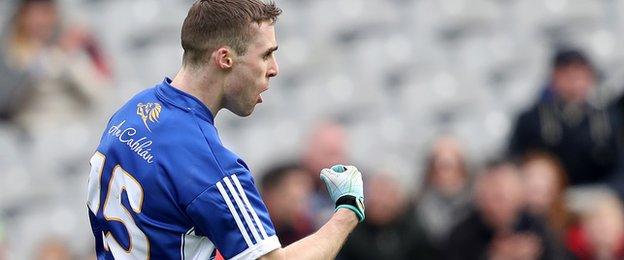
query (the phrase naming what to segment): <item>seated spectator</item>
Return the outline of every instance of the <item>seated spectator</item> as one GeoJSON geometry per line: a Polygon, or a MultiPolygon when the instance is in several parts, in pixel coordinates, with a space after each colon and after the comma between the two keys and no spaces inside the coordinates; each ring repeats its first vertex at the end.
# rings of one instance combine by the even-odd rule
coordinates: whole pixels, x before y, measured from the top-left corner
{"type": "MultiPolygon", "coordinates": [[[[94,37],[83,26],[66,23],[63,19],[58,1],[52,0],[17,0],[15,6],[15,11],[0,41],[0,77],[0,119],[7,120],[0,123],[16,130],[13,138],[18,140],[22,154],[20,162],[26,172],[21,179],[30,186],[48,185],[45,187],[56,187],[48,184],[62,178],[66,175],[87,171],[87,165],[75,162],[84,160],[85,154],[91,154],[100,130],[95,128],[105,122],[108,108],[116,102],[109,87],[110,81],[108,68],[94,37]],[[62,152],[50,152],[57,147],[63,147],[62,152]]],[[[33,196],[33,191],[24,191],[13,195],[27,197],[33,196]]]]}
{"type": "Polygon", "coordinates": [[[20,111],[21,104],[27,100],[32,90],[32,83],[27,73],[11,67],[5,53],[0,48],[0,78],[4,79],[0,85],[0,121],[9,121],[15,117],[20,111]]]}
{"type": "Polygon", "coordinates": [[[436,140],[429,155],[422,189],[416,205],[416,213],[429,238],[435,246],[441,249],[442,242],[447,240],[448,233],[453,226],[466,215],[468,211],[469,193],[469,175],[464,155],[459,143],[451,137],[443,137],[436,140]]]}
{"type": "Polygon", "coordinates": [[[605,107],[594,105],[600,102],[590,102],[590,93],[596,85],[596,74],[590,61],[583,53],[577,50],[565,50],[557,52],[553,60],[553,67],[546,95],[528,110],[519,116],[512,134],[509,147],[510,153],[514,156],[521,156],[529,150],[543,150],[558,156],[567,174],[570,185],[605,183],[613,174],[617,162],[618,150],[616,139],[619,127],[605,107]]]}
{"type": "Polygon", "coordinates": [[[0,113],[4,117],[12,120],[31,131],[39,131],[50,127],[49,122],[58,121],[64,124],[89,110],[95,102],[111,101],[102,93],[103,86],[109,83],[110,70],[93,36],[80,26],[62,26],[59,8],[55,0],[19,0],[8,30],[0,43],[2,62],[0,75],[7,75],[18,80],[0,82],[1,96],[0,113]]]}
{"type": "Polygon", "coordinates": [[[308,174],[298,166],[293,164],[277,165],[269,170],[262,176],[260,183],[262,196],[269,212],[277,234],[282,245],[286,246],[303,238],[315,231],[309,217],[308,207],[309,197],[312,191],[312,182],[309,178],[308,174]]]}
{"type": "Polygon", "coordinates": [[[567,181],[565,172],[555,156],[542,152],[531,152],[524,156],[521,165],[522,178],[524,181],[524,190],[526,195],[527,210],[534,216],[544,219],[555,234],[562,238],[565,234],[566,229],[570,223],[570,218],[566,204],[565,197],[565,193],[567,186],[567,181]]]}
{"type": "MultiPolygon", "coordinates": [[[[619,196],[621,200],[624,200],[624,152],[620,152],[619,155],[616,173],[614,175],[609,185],[612,189],[616,191],[619,196]]],[[[612,112],[614,115],[614,117],[620,120],[619,122],[624,126],[624,93],[611,105],[612,112]]],[[[620,149],[624,149],[624,127],[621,126],[618,136],[618,142],[620,149]]]]}
{"type": "Polygon", "coordinates": [[[338,259],[345,260],[372,259],[430,259],[434,256],[432,248],[426,238],[424,231],[414,219],[413,209],[409,208],[407,192],[392,175],[385,173],[380,173],[365,180],[366,204],[366,220],[357,227],[349,237],[339,255],[338,259]]]}
{"type": "Polygon", "coordinates": [[[571,229],[567,238],[567,245],[570,251],[574,253],[577,258],[581,260],[590,259],[624,259],[624,211],[620,200],[608,190],[596,194],[584,204],[584,209],[580,209],[580,223],[571,229]]]}
{"type": "Polygon", "coordinates": [[[475,209],[468,217],[457,225],[452,231],[445,251],[446,259],[562,259],[563,256],[557,246],[555,241],[545,225],[537,219],[523,210],[524,204],[524,197],[522,183],[517,168],[512,164],[505,162],[499,162],[488,166],[482,174],[476,180],[474,197],[475,209]]]}
{"type": "Polygon", "coordinates": [[[348,138],[346,131],[343,126],[334,122],[328,121],[321,123],[314,127],[308,138],[305,142],[305,149],[302,154],[301,161],[301,165],[309,175],[313,183],[313,192],[310,198],[310,213],[312,218],[315,222],[315,227],[319,227],[325,223],[333,213],[334,206],[327,193],[326,188],[319,176],[321,170],[336,164],[343,164],[347,162],[348,156],[346,147],[348,138]]]}
{"type": "Polygon", "coordinates": [[[618,114],[619,112],[619,115],[624,117],[624,94],[622,94],[615,102],[613,105],[613,106],[618,114]]]}

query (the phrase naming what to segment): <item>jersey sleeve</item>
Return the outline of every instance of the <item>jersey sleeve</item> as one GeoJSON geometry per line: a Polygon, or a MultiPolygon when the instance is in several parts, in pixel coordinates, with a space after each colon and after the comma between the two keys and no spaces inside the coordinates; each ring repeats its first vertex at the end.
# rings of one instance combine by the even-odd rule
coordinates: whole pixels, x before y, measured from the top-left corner
{"type": "Polygon", "coordinates": [[[266,207],[260,197],[249,172],[239,173],[224,177],[214,185],[210,187],[200,194],[187,206],[186,211],[194,223],[197,231],[212,240],[216,247],[225,259],[255,259],[282,246],[276,235],[266,207]]]}

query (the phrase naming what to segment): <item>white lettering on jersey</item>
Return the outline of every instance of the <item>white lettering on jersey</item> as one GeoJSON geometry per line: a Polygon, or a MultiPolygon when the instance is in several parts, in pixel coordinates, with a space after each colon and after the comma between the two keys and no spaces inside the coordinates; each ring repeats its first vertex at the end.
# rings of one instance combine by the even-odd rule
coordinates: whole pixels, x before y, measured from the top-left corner
{"type": "Polygon", "coordinates": [[[108,134],[116,137],[121,142],[127,145],[131,150],[148,163],[153,163],[154,157],[151,152],[151,148],[149,148],[153,142],[146,137],[142,137],[136,140],[133,138],[137,133],[137,129],[130,127],[122,129],[123,124],[127,121],[124,120],[118,124],[113,126],[109,129],[108,134]]]}

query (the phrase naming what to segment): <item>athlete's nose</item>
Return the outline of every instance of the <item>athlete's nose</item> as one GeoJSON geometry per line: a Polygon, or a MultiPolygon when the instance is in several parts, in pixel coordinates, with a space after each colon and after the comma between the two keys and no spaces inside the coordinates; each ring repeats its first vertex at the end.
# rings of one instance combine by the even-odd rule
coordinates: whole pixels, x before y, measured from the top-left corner
{"type": "Polygon", "coordinates": [[[269,77],[269,78],[277,76],[279,72],[279,67],[277,63],[276,59],[273,59],[269,68],[267,72],[267,77],[269,77]]]}

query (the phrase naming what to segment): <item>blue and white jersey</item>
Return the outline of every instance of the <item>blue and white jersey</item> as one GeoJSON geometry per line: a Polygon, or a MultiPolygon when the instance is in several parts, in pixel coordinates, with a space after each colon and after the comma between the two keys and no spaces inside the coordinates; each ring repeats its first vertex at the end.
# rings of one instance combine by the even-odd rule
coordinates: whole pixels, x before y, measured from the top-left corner
{"type": "Polygon", "coordinates": [[[281,246],[266,208],[255,186],[254,180],[246,164],[235,154],[224,147],[219,138],[210,110],[196,98],[171,86],[168,77],[163,83],[137,94],[112,116],[101,138],[99,146],[90,161],[91,169],[88,186],[88,206],[98,259],[213,259],[218,252],[226,259],[255,259],[281,246]]]}

